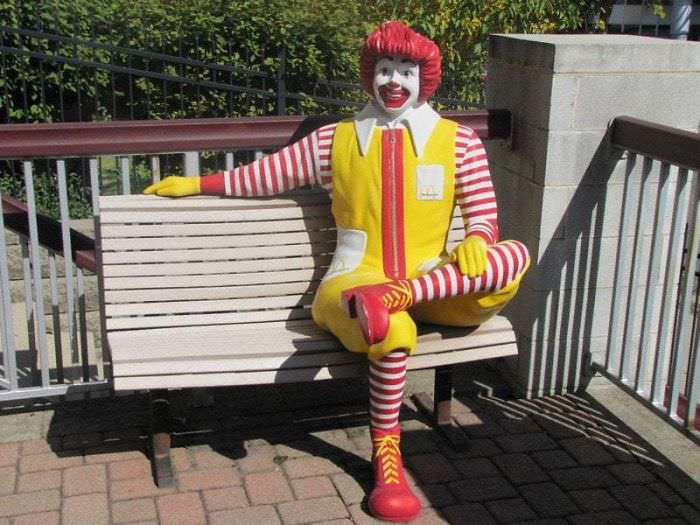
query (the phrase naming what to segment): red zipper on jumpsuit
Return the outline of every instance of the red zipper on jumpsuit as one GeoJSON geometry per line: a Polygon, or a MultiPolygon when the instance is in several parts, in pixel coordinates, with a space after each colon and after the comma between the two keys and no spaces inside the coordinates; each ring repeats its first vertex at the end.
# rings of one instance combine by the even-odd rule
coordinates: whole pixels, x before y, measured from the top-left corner
{"type": "Polygon", "coordinates": [[[401,129],[384,130],[382,134],[382,225],[383,257],[384,274],[390,279],[400,279],[406,276],[405,265],[403,175],[403,137],[401,129]]]}

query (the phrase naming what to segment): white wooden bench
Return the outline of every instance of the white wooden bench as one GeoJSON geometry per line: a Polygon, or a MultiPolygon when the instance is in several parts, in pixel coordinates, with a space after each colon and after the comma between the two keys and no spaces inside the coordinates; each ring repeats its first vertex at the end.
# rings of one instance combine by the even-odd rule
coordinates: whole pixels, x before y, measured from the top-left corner
{"type": "MultiPolygon", "coordinates": [[[[297,382],[367,375],[366,356],[346,351],[332,335],[319,329],[311,320],[310,307],[314,293],[330,261],[335,246],[335,230],[326,195],[302,194],[288,198],[262,199],[227,199],[215,197],[193,197],[175,200],[147,195],[101,197],[98,241],[101,263],[101,290],[107,346],[111,356],[114,390],[149,390],[161,393],[169,389],[297,382]]],[[[517,354],[514,333],[508,320],[499,316],[475,330],[422,326],[417,355],[409,358],[409,369],[436,368],[434,407],[425,394],[416,399],[442,426],[450,423],[451,366],[458,363],[517,354]]],[[[153,465],[157,484],[166,485],[173,482],[169,458],[170,438],[166,424],[165,399],[154,397],[153,465]]],[[[463,238],[461,219],[456,218],[449,236],[450,244],[463,238]]]]}

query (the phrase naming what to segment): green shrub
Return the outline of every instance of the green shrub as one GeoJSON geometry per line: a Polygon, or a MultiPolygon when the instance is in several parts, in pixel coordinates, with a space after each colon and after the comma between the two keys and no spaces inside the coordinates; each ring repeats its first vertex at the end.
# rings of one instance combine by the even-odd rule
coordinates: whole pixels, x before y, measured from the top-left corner
{"type": "Polygon", "coordinates": [[[404,20],[417,30],[429,36],[437,42],[442,51],[444,77],[451,85],[449,91],[450,97],[465,100],[476,105],[483,103],[482,82],[488,48],[489,35],[493,33],[567,33],[596,31],[604,27],[600,21],[613,2],[609,0],[471,0],[378,0],[369,5],[369,17],[377,20],[387,18],[404,20]]]}
{"type": "MultiPolygon", "coordinates": [[[[368,3],[357,0],[336,0],[330,9],[317,0],[47,0],[41,1],[7,0],[0,4],[0,25],[36,30],[128,48],[150,51],[268,73],[272,79],[250,78],[240,72],[217,72],[205,67],[187,66],[77,45],[73,42],[58,43],[8,32],[2,34],[3,45],[170,75],[259,88],[270,95],[246,95],[147,78],[130,76],[78,65],[52,63],[25,56],[5,54],[0,65],[0,120],[11,121],[93,120],[133,118],[173,118],[207,116],[251,116],[273,114],[277,109],[274,93],[281,52],[287,50],[286,84],[289,92],[362,98],[358,91],[329,92],[318,87],[318,78],[357,81],[357,56],[365,35],[383,20],[395,18],[405,20],[437,41],[443,50],[445,79],[440,95],[478,105],[482,100],[482,76],[490,32],[572,32],[597,30],[597,21],[613,2],[601,0],[413,0],[377,0],[368,3]]],[[[320,113],[347,110],[308,100],[289,104],[289,112],[320,113]]]]}
{"type": "MultiPolygon", "coordinates": [[[[51,171],[44,171],[41,163],[37,163],[32,177],[36,209],[40,213],[55,219],[60,219],[60,208],[58,194],[58,182],[56,173],[51,171]]],[[[72,170],[66,177],[69,216],[74,219],[90,217],[92,213],[92,204],[89,184],[85,184],[82,176],[72,170]]],[[[7,194],[27,203],[25,182],[23,175],[17,171],[2,169],[0,173],[0,191],[3,195],[7,194]]]]}

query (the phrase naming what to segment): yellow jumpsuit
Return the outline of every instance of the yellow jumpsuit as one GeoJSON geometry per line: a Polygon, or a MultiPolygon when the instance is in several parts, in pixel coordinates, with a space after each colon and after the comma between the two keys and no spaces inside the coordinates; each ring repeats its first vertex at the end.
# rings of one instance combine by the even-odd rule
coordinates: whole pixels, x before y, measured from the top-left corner
{"type": "Polygon", "coordinates": [[[415,353],[417,331],[414,319],[439,324],[454,326],[476,326],[496,314],[516,294],[518,281],[500,291],[479,293],[417,304],[412,309],[391,315],[388,336],[380,343],[368,347],[357,321],[348,317],[341,307],[341,292],[352,287],[420,276],[427,269],[425,265],[440,259],[447,260],[445,245],[455,206],[456,122],[441,118],[426,144],[422,157],[417,158],[407,129],[385,130],[374,128],[367,155],[361,156],[352,119],[339,123],[334,134],[331,155],[333,196],[332,211],[338,230],[338,247],[329,271],[317,291],[312,307],[312,315],[318,325],[334,334],[350,351],[367,352],[371,359],[377,359],[390,352],[401,349],[411,354],[415,353]]]}

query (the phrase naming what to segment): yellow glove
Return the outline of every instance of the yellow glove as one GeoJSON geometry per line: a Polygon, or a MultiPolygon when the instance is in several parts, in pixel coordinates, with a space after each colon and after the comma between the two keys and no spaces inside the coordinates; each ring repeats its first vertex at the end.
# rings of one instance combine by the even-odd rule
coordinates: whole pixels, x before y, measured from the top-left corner
{"type": "Polygon", "coordinates": [[[481,237],[477,235],[470,235],[463,240],[455,249],[451,255],[452,260],[456,262],[461,274],[471,278],[478,277],[486,271],[487,265],[487,257],[488,243],[481,237]]]}
{"type": "Polygon", "coordinates": [[[181,197],[200,194],[200,177],[196,177],[168,176],[159,182],[149,186],[144,190],[144,194],[155,194],[160,196],[175,197],[181,197]]]}

